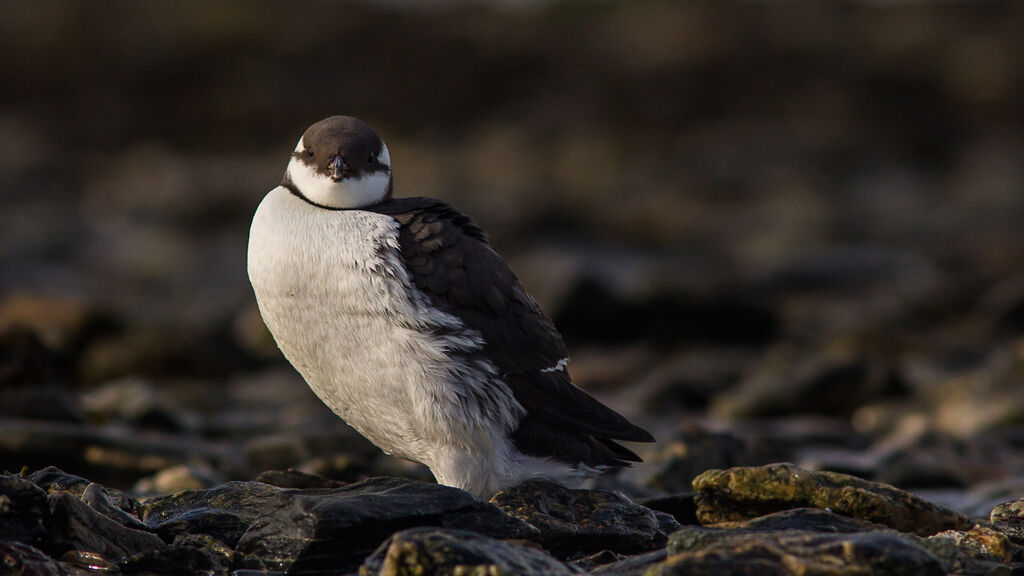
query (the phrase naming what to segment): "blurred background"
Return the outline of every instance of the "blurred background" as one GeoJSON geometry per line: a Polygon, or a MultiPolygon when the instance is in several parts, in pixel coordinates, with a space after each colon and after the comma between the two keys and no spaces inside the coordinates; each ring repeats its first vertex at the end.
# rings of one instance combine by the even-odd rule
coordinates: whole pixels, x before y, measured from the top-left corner
{"type": "Polygon", "coordinates": [[[619,1],[425,2],[67,2],[3,0],[0,21],[0,469],[56,467],[142,493],[205,485],[291,466],[344,479],[396,473],[430,478],[424,469],[381,456],[320,404],[282,358],[262,326],[244,270],[249,221],[262,196],[279,182],[293,145],[308,125],[330,114],[358,115],[389,143],[398,195],[441,197],[475,218],[566,336],[576,382],[654,431],[661,442],[641,449],[649,462],[603,482],[637,494],[686,491],[693,476],[706,468],[786,460],[894,483],[970,512],[1024,491],[1024,5],[1013,2],[619,1]]]}

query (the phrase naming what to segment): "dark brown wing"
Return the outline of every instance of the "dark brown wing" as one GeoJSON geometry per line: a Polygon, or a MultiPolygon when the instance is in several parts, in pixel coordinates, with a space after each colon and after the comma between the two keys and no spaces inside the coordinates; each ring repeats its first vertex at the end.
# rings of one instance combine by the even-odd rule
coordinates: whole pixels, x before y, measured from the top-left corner
{"type": "Polygon", "coordinates": [[[499,370],[503,379],[528,413],[513,438],[521,452],[532,456],[553,457],[572,464],[603,465],[623,465],[640,458],[613,440],[654,441],[652,436],[574,385],[565,370],[550,370],[568,355],[564,342],[554,325],[525,290],[503,259],[488,245],[485,234],[468,217],[441,201],[425,198],[400,198],[377,205],[372,210],[392,216],[400,223],[399,238],[402,257],[414,284],[431,299],[434,306],[461,319],[467,327],[479,332],[485,340],[484,354],[499,370]]]}

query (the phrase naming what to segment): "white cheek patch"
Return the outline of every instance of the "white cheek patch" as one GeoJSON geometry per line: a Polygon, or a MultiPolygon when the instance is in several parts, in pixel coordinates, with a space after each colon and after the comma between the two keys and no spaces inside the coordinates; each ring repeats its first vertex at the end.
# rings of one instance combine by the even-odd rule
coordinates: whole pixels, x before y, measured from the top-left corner
{"type": "MultiPolygon", "coordinates": [[[[377,161],[381,164],[390,168],[391,162],[389,152],[386,144],[382,143],[381,152],[377,156],[377,161]]],[[[300,142],[301,145],[301,139],[300,142]]]]}
{"type": "Polygon", "coordinates": [[[305,147],[303,141],[304,137],[302,137],[298,142],[294,152],[299,152],[303,151],[305,147]]]}
{"type": "Polygon", "coordinates": [[[554,366],[542,369],[541,372],[547,372],[566,371],[567,366],[569,358],[561,358],[554,366]]]}
{"type": "MultiPolygon", "coordinates": [[[[308,166],[293,157],[288,166],[288,174],[293,184],[301,194],[316,204],[338,209],[361,208],[381,202],[387,194],[390,182],[390,175],[387,171],[376,172],[356,179],[350,178],[335,182],[330,178],[315,171],[314,167],[308,166]]],[[[299,144],[301,149],[302,140],[299,144]]]]}

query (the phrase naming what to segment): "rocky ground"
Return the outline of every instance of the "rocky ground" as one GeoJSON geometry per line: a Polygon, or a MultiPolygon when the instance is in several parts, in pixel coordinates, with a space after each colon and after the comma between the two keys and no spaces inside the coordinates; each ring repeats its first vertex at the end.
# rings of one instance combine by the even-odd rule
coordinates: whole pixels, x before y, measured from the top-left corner
{"type": "Polygon", "coordinates": [[[1024,574],[1024,105],[1024,10],[1014,2],[541,2],[520,6],[452,3],[432,10],[364,3],[180,2],[172,12],[155,3],[0,2],[0,378],[0,566],[12,574],[281,572],[535,574],[1024,574]],[[281,358],[259,318],[245,275],[246,230],[256,204],[281,176],[287,154],[305,125],[336,112],[362,116],[382,132],[393,155],[398,194],[442,197],[475,217],[567,338],[574,381],[656,434],[657,444],[632,446],[646,461],[575,490],[534,481],[485,502],[435,484],[424,467],[384,456],[325,408],[281,358]]]}

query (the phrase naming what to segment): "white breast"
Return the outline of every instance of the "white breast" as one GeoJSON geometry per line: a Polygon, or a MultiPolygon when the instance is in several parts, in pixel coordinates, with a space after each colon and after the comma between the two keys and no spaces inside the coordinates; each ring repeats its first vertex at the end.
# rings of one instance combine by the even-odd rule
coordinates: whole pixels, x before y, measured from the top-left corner
{"type": "Polygon", "coordinates": [[[491,491],[515,474],[516,456],[506,436],[514,430],[524,411],[488,361],[468,357],[482,346],[479,334],[466,328],[458,318],[432,308],[426,296],[414,288],[399,257],[398,223],[390,216],[357,210],[326,210],[310,205],[280,186],[267,194],[256,212],[250,233],[248,271],[263,318],[283,353],[322,400],[351,425],[386,452],[427,464],[441,482],[479,493],[491,491]]]}

